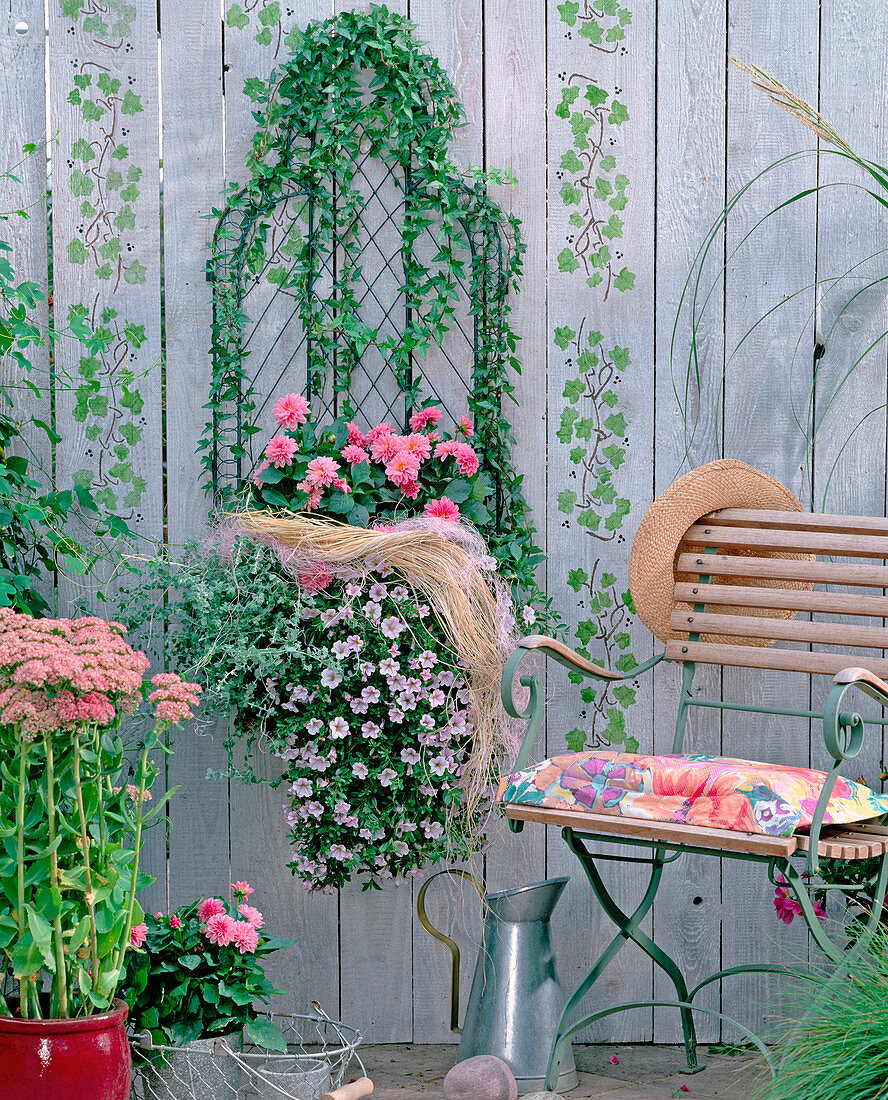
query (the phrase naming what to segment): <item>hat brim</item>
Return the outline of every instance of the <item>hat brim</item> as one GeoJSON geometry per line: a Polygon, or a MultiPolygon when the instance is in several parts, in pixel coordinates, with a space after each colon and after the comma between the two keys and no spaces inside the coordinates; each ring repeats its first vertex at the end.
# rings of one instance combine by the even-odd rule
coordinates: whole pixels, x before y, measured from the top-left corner
{"type": "MultiPolygon", "coordinates": [[[[688,529],[708,513],[725,508],[763,509],[782,511],[804,511],[803,506],[787,487],[758,469],[738,460],[722,459],[700,466],[677,479],[653,503],[641,521],[632,545],[629,561],[629,586],[636,612],[651,632],[662,641],[680,638],[684,633],[671,630],[670,621],[673,610],[687,610],[691,605],[675,602],[674,591],[675,582],[694,580],[696,576],[678,573],[676,563],[679,548],[688,529]]],[[[810,589],[811,583],[789,581],[761,580],[720,576],[714,567],[710,575],[712,583],[760,587],[810,589]]],[[[797,613],[791,610],[749,609],[739,605],[718,607],[721,614],[754,614],[758,617],[790,619],[797,613]]],[[[735,644],[768,645],[774,641],[733,636],[706,635],[702,640],[735,644]]],[[[810,555],[755,551],[754,555],[809,560],[810,555]]],[[[703,549],[685,544],[687,550],[703,549]]]]}

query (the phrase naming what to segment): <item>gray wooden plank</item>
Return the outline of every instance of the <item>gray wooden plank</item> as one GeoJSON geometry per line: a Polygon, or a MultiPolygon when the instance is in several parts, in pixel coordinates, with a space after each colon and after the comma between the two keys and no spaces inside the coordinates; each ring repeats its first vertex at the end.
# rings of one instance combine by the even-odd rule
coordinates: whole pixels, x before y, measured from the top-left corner
{"type": "MultiPolygon", "coordinates": [[[[5,178],[0,181],[0,211],[10,215],[3,223],[2,239],[13,248],[8,257],[16,273],[16,281],[35,281],[47,294],[48,280],[47,229],[47,171],[45,81],[45,26],[42,0],[29,0],[10,9],[0,18],[0,117],[16,120],[16,125],[7,128],[0,139],[0,162],[6,171],[13,170],[20,182],[5,178]],[[21,164],[25,143],[37,144],[37,152],[21,164]],[[12,212],[22,209],[27,218],[12,212]]],[[[43,390],[40,398],[21,384],[21,372],[5,357],[2,363],[2,384],[9,387],[15,407],[3,411],[21,422],[22,440],[18,452],[28,459],[31,472],[49,488],[53,475],[52,448],[44,432],[30,423],[34,417],[51,424],[51,391],[48,347],[32,347],[24,352],[32,365],[31,381],[43,390]]],[[[30,316],[45,330],[49,320],[49,308],[45,300],[30,311],[30,316]]],[[[52,608],[55,598],[55,578],[49,577],[37,587],[52,608]]]]}
{"type": "MultiPolygon", "coordinates": [[[[666,5],[659,9],[657,31],[657,190],[656,411],[654,465],[656,496],[681,473],[716,457],[721,451],[721,364],[723,357],[723,292],[715,290],[696,337],[704,365],[705,390],[690,408],[687,432],[673,388],[683,397],[691,331],[686,318],[673,338],[673,328],[687,276],[704,234],[724,205],[725,0],[702,0],[691,5],[666,5]]],[[[719,860],[704,856],[686,855],[666,872],[652,915],[656,940],[680,966],[692,985],[720,968],[721,877],[719,860]]],[[[654,751],[670,753],[681,680],[680,667],[669,662],[653,670],[656,684],[653,725],[654,751]]],[[[719,751],[721,728],[718,711],[692,710],[686,736],[688,751],[719,751]]],[[[679,1014],[660,1008],[654,1015],[654,1039],[659,1042],[682,1042],[679,1014]]],[[[703,665],[698,672],[696,689],[710,698],[720,697],[721,671],[703,665]]],[[[719,1021],[700,1014],[695,1020],[701,1042],[719,1038],[719,1021]]],[[[700,993],[699,1004],[717,1010],[722,1000],[717,985],[700,993]]],[[[674,992],[667,978],[655,970],[654,995],[666,999],[674,992]]]]}
{"type": "MultiPolygon", "coordinates": [[[[158,475],[162,455],[159,206],[159,130],[157,22],[153,6],[84,12],[71,19],[58,4],[49,4],[50,126],[60,137],[53,151],[53,291],[55,316],[65,319],[71,307],[82,307],[93,328],[105,326],[117,332],[107,352],[90,359],[75,341],[60,342],[56,349],[56,372],[73,380],[77,390],[64,388],[56,396],[56,415],[64,438],[55,451],[59,486],[90,480],[97,499],[118,512],[148,544],[163,539],[163,481],[158,475]],[[124,323],[142,327],[143,341],[124,331],[124,323]],[[88,390],[94,378],[102,385],[97,394],[88,390]]],[[[166,844],[161,829],[153,829],[143,847],[142,866],[157,879],[142,895],[142,904],[154,910],[166,904],[166,844]]],[[[83,588],[65,580],[60,585],[60,599],[70,602],[84,594],[83,588]]],[[[155,795],[165,790],[165,760],[159,756],[155,795]]]]}
{"type": "MultiPolygon", "coordinates": [[[[269,964],[268,975],[289,993],[284,1003],[297,1011],[305,1011],[309,1001],[316,999],[333,1018],[340,1014],[339,975],[339,935],[336,897],[306,893],[285,866],[290,857],[279,793],[263,785],[232,784],[230,794],[231,872],[234,877],[247,877],[253,886],[268,928],[275,933],[298,941],[297,946],[284,952],[269,964]],[[260,826],[263,843],[256,849],[257,822],[260,826]]],[[[225,65],[225,181],[245,182],[245,157],[255,129],[251,101],[242,93],[246,77],[269,77],[272,67],[282,62],[287,54],[287,38],[295,28],[304,27],[308,21],[333,14],[330,0],[299,0],[288,5],[281,21],[268,25],[259,21],[263,9],[254,4],[244,4],[249,18],[245,24],[229,15],[223,28],[225,65]]],[[[273,762],[264,757],[254,762],[258,774],[273,775],[273,762]]],[[[280,319],[284,304],[279,301],[272,309],[279,311],[268,320],[280,319]]],[[[268,413],[260,420],[267,429],[273,427],[268,413]]],[[[301,381],[292,387],[300,391],[301,381]]],[[[263,444],[268,435],[261,433],[263,444]]]]}
{"type": "MultiPolygon", "coordinates": [[[[549,452],[548,587],[569,624],[593,622],[595,632],[587,644],[597,660],[618,661],[625,651],[641,662],[651,651],[650,636],[633,624],[619,595],[627,589],[627,564],[632,532],[650,495],[653,425],[653,177],[648,166],[653,140],[655,11],[619,9],[612,15],[587,7],[578,11],[550,6],[548,31],[550,196],[549,201],[549,452]]],[[[560,934],[562,980],[568,989],[577,984],[615,932],[592,898],[572,855],[550,834],[547,873],[573,876],[552,922],[560,934]]],[[[651,685],[642,681],[631,683],[638,696],[625,712],[610,690],[580,707],[575,691],[550,674],[549,753],[561,750],[571,725],[601,738],[609,725],[617,742],[634,735],[642,743],[651,725],[651,685]]],[[[630,944],[612,962],[588,1003],[610,1003],[651,997],[652,977],[650,961],[630,944]]],[[[610,1016],[581,1035],[586,1041],[651,1039],[652,1011],[642,1010],[610,1016]]],[[[619,904],[632,909],[639,899],[639,883],[618,864],[605,864],[604,877],[619,904]]]]}
{"type": "MultiPolygon", "coordinates": [[[[757,329],[726,367],[724,454],[756,465],[800,492],[801,438],[794,424],[789,400],[804,395],[811,369],[813,296],[810,292],[792,300],[757,329]],[[793,374],[789,367],[801,332],[800,359],[793,374]]],[[[783,296],[811,283],[815,274],[814,207],[794,206],[768,225],[767,235],[731,260],[726,282],[726,349],[729,356],[748,327],[783,296]]],[[[816,100],[818,73],[818,5],[809,0],[792,7],[755,5],[742,0],[729,6],[728,55],[759,65],[809,100],[816,100]]],[[[766,165],[789,151],[811,145],[796,123],[751,86],[749,76],[732,68],[728,74],[727,176],[729,196],[766,165]]],[[[785,959],[788,952],[804,950],[804,942],[774,926],[773,889],[757,868],[741,866],[723,881],[723,913],[743,914],[723,937],[723,966],[785,959]]],[[[786,719],[753,720],[732,712],[723,718],[723,753],[786,764],[803,758],[808,746],[808,723],[786,719]]],[[[773,205],[815,181],[815,164],[805,160],[778,177],[766,177],[729,220],[726,243],[729,255],[755,220],[773,205]]],[[[778,981],[751,976],[731,979],[724,989],[724,1011],[751,1026],[765,1029],[779,1014],[778,981]]],[[[725,672],[725,697],[767,705],[806,706],[809,695],[802,678],[791,685],[781,673],[725,672]]]]}
{"type": "MultiPolygon", "coordinates": [[[[164,230],[164,311],[166,378],[167,540],[177,556],[185,540],[202,536],[206,528],[210,502],[204,491],[205,480],[196,446],[206,420],[210,373],[209,343],[212,314],[210,286],[205,277],[208,243],[215,224],[205,217],[220,201],[223,179],[222,147],[221,34],[218,6],[206,0],[186,6],[163,0],[160,9],[162,43],[161,62],[164,230]]],[[[228,786],[206,781],[207,768],[224,772],[227,761],[223,748],[225,715],[210,735],[199,735],[193,722],[176,735],[168,766],[169,784],[181,788],[169,804],[169,899],[172,907],[229,889],[228,786]]]]}

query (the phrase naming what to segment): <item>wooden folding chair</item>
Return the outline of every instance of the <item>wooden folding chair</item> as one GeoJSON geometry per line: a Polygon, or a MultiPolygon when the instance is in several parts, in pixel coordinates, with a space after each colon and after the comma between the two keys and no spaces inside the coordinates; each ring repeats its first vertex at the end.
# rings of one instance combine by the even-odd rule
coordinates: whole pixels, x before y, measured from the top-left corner
{"type": "MultiPolygon", "coordinates": [[[[637,612],[666,643],[664,652],[624,674],[602,668],[551,637],[524,637],[506,665],[502,685],[504,705],[511,716],[530,720],[512,773],[527,769],[544,710],[538,674],[520,676],[530,698],[524,705],[516,698],[519,667],[530,652],[539,652],[586,678],[633,681],[664,659],[682,664],[682,684],[671,753],[682,754],[689,708],[702,707],[820,719],[831,764],[808,831],[776,836],[569,809],[506,802],[502,808],[516,832],[529,820],[557,826],[582,865],[595,896],[617,931],[567,1003],[553,1045],[545,1087],[553,1089],[567,1045],[580,1030],[609,1014],[639,1007],[677,1007],[681,1014],[688,1072],[698,1072],[693,1012],[703,1012],[727,1021],[729,1016],[694,1003],[699,990],[728,976],[751,972],[797,973],[796,967],[753,964],[720,970],[690,989],[678,965],[640,926],[653,905],[665,866],[686,852],[763,864],[772,882],[790,890],[816,943],[836,966],[849,966],[853,955],[834,943],[816,915],[813,900],[821,859],[854,860],[882,857],[868,883],[830,888],[850,895],[867,885],[876,900],[853,950],[862,951],[880,919],[888,880],[888,827],[871,822],[842,826],[824,825],[824,813],[843,764],[861,753],[866,725],[884,726],[888,719],[864,717],[852,709],[854,692],[862,692],[888,707],[888,660],[827,651],[827,646],[888,650],[888,629],[880,623],[888,616],[888,566],[888,527],[888,519],[804,513],[790,493],[743,464],[721,462],[691,472],[654,503],[633,543],[630,579],[637,612]],[[735,703],[692,696],[692,684],[698,663],[831,676],[833,684],[823,711],[735,703]],[[577,1009],[620,948],[631,939],[671,979],[677,999],[636,1001],[603,1008],[575,1020],[577,1009]],[[598,868],[598,860],[619,858],[589,851],[594,839],[646,850],[627,859],[650,867],[650,876],[637,907],[625,913],[610,895],[598,868]],[[726,507],[700,515],[707,504],[753,500],[753,507],[726,507]],[[649,582],[669,576],[667,592],[648,591],[649,582]],[[741,491],[730,482],[750,478],[754,492],[741,491]],[[776,496],[782,508],[764,508],[776,496]],[[836,616],[852,616],[854,623],[836,621],[836,616]],[[668,495],[684,483],[683,493],[668,495]]],[[[731,1021],[769,1058],[764,1042],[737,1021],[731,1021]]],[[[807,767],[807,742],[799,751],[807,767]]]]}

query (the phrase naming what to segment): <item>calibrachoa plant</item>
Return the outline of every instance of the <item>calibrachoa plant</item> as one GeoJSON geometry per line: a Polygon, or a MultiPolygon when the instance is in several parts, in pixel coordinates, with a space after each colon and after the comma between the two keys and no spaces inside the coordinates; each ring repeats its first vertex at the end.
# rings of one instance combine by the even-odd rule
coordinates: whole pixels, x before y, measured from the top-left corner
{"type": "Polygon", "coordinates": [[[156,1045],[184,1045],[193,1040],[244,1030],[251,1041],[267,1049],[286,1051],[286,1040],[278,1028],[255,1008],[254,1001],[268,1002],[271,995],[284,993],[267,982],[263,969],[263,958],[278,949],[293,945],[293,941],[270,937],[264,931],[264,915],[248,900],[254,891],[248,883],[241,881],[231,884],[232,900],[229,904],[216,896],[180,907],[172,913],[148,915],[138,930],[136,950],[129,952],[121,992],[130,1007],[129,1020],[136,1032],[149,1031],[156,1045]]]}
{"type": "Polygon", "coordinates": [[[474,433],[470,419],[464,416],[452,437],[437,431],[443,415],[439,407],[424,407],[409,418],[409,434],[398,434],[388,422],[377,424],[364,434],[356,423],[340,417],[324,428],[310,419],[310,406],[302,395],[288,393],[276,403],[273,412],[280,430],[266,445],[264,457],[254,473],[255,496],[263,504],[295,510],[311,510],[339,518],[355,526],[367,527],[372,521],[418,513],[447,520],[465,519],[482,528],[492,520],[486,503],[494,491],[489,475],[479,470],[479,457],[467,439],[474,433]]]}
{"type": "MultiPolygon", "coordinates": [[[[150,787],[157,767],[148,757],[152,749],[164,747],[164,735],[171,726],[190,716],[201,689],[173,674],[157,674],[149,686],[142,683],[149,659],[124,641],[122,625],[96,618],[40,619],[5,608],[0,610],[0,824],[4,840],[0,860],[0,946],[18,986],[21,1017],[66,1017],[105,1010],[116,993],[127,946],[139,940],[142,912],[135,893],[153,880],[138,869],[143,828],[157,818],[169,795],[151,805],[150,787]],[[153,709],[154,727],[135,745],[126,745],[118,729],[122,718],[133,713],[146,695],[153,709]],[[52,979],[47,1005],[38,997],[42,971],[52,979]]],[[[0,1014],[12,1011],[0,996],[0,1014]]]]}

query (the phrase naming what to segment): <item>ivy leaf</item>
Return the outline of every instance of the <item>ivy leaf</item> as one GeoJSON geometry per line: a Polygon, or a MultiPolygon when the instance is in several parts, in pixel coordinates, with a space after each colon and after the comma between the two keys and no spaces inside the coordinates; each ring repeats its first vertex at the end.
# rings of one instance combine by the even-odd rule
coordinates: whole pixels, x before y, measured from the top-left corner
{"type": "Polygon", "coordinates": [[[566,445],[570,444],[573,438],[573,427],[580,414],[574,408],[566,408],[562,410],[560,426],[556,434],[559,441],[566,445]]]}
{"type": "Polygon", "coordinates": [[[579,378],[574,380],[568,380],[565,384],[563,392],[563,397],[567,399],[574,405],[580,397],[582,397],[585,391],[585,382],[579,378]]]}
{"type": "Polygon", "coordinates": [[[82,197],[90,194],[93,189],[94,184],[93,180],[79,169],[74,169],[71,173],[68,181],[70,189],[75,196],[82,197]]]}
{"type": "Polygon", "coordinates": [[[615,470],[619,468],[625,460],[624,448],[616,444],[612,444],[602,449],[602,453],[605,458],[615,470]]]}
{"type": "Polygon", "coordinates": [[[577,360],[577,365],[585,372],[591,372],[597,367],[599,359],[596,353],[587,347],[579,356],[577,360]]]}
{"type": "Polygon", "coordinates": [[[597,531],[600,524],[601,517],[591,508],[580,513],[577,517],[577,521],[578,525],[586,528],[592,531],[597,531]]]}
{"type": "Polygon", "coordinates": [[[554,341],[557,347],[562,350],[567,350],[571,340],[576,337],[576,333],[567,326],[555,328],[554,341]]]}
{"type": "Polygon", "coordinates": [[[111,78],[107,73],[103,72],[97,76],[97,87],[107,95],[116,95],[121,86],[121,81],[115,78],[111,78]]]}
{"type": "Polygon", "coordinates": [[[583,164],[577,156],[573,149],[569,149],[562,156],[560,166],[561,170],[572,173],[580,172],[583,168],[583,164]]]}
{"type": "Polygon", "coordinates": [[[131,285],[140,285],[146,283],[147,275],[147,269],[135,258],[130,265],[124,271],[124,278],[125,282],[131,285]]]}
{"type": "Polygon", "coordinates": [[[594,83],[590,83],[586,85],[584,94],[593,109],[604,104],[607,101],[608,93],[594,83]]]}
{"type": "Polygon", "coordinates": [[[604,32],[604,28],[594,19],[590,19],[583,23],[579,31],[580,35],[596,45],[602,42],[604,32]]]}
{"type": "Polygon", "coordinates": [[[613,407],[617,402],[618,398],[616,393],[612,390],[606,390],[601,395],[601,401],[609,407],[613,407]]]}
{"type": "Polygon", "coordinates": [[[633,705],[636,700],[637,692],[636,690],[625,685],[621,684],[613,688],[613,695],[617,702],[625,709],[633,705]]]}
{"type": "Polygon", "coordinates": [[[625,717],[623,711],[616,707],[608,709],[608,723],[601,732],[601,736],[603,740],[610,744],[618,743],[622,742],[625,737],[625,717]]]}
{"type": "Polygon", "coordinates": [[[571,27],[575,26],[579,9],[579,3],[574,0],[567,0],[557,6],[561,21],[571,27]]]}
{"type": "Polygon", "coordinates": [[[583,751],[586,743],[586,732],[578,727],[569,731],[566,736],[566,744],[568,749],[574,753],[579,753],[583,751]]]}
{"type": "Polygon", "coordinates": [[[600,581],[603,588],[607,588],[612,587],[615,583],[616,579],[615,575],[608,572],[603,572],[600,581]]]}
{"type": "Polygon", "coordinates": [[[89,99],[85,99],[82,104],[82,115],[86,121],[100,121],[107,111],[104,106],[89,99]]]}
{"type": "Polygon", "coordinates": [[[228,26],[237,29],[241,29],[245,27],[249,24],[249,18],[238,3],[233,3],[226,13],[226,22],[228,26]]]}
{"type": "Polygon", "coordinates": [[[614,636],[614,641],[617,646],[622,649],[627,649],[631,643],[631,639],[629,634],[625,632],[620,632],[614,636]]]}
{"type": "Polygon", "coordinates": [[[571,273],[575,271],[580,265],[580,264],[571,248],[564,248],[557,256],[558,269],[560,272],[571,273]]]}
{"type": "Polygon", "coordinates": [[[606,199],[609,195],[613,193],[613,186],[610,181],[602,177],[597,177],[595,183],[595,197],[600,200],[606,199]]]}
{"type": "Polygon", "coordinates": [[[95,153],[91,145],[82,138],[78,138],[74,143],[71,150],[71,157],[87,163],[95,159],[95,153]]]}
{"type": "Polygon", "coordinates": [[[587,584],[590,578],[587,572],[581,568],[577,568],[569,570],[567,583],[575,592],[579,593],[583,587],[587,584]]]}
{"type": "Polygon", "coordinates": [[[629,119],[629,113],[625,106],[615,99],[611,103],[611,110],[608,116],[608,123],[619,125],[629,119]]]}
{"type": "Polygon", "coordinates": [[[271,0],[260,12],[258,18],[259,23],[265,26],[270,27],[281,23],[282,14],[280,5],[277,0],[271,0]]]}
{"type": "Polygon", "coordinates": [[[606,226],[602,228],[602,234],[609,239],[613,240],[622,237],[624,223],[616,214],[612,214],[609,218],[606,226]]]}
{"type": "Polygon", "coordinates": [[[577,98],[580,90],[578,86],[569,86],[562,89],[561,99],[555,110],[556,116],[565,120],[569,118],[570,114],[569,107],[577,98]]]}
{"type": "Polygon", "coordinates": [[[77,238],[67,243],[66,249],[67,256],[70,263],[75,264],[84,264],[90,256],[81,239],[77,238]]]}
{"type": "Polygon", "coordinates": [[[565,181],[560,188],[560,194],[563,202],[567,205],[578,205],[582,200],[582,193],[571,181],[565,181]]]}
{"type": "Polygon", "coordinates": [[[125,93],[120,109],[122,114],[133,115],[143,112],[142,99],[129,88],[125,93]]]}
{"type": "Polygon", "coordinates": [[[571,490],[564,489],[558,494],[557,501],[558,509],[566,514],[572,514],[577,498],[577,494],[571,490]]]}
{"type": "Polygon", "coordinates": [[[94,275],[98,278],[104,280],[110,279],[112,273],[112,269],[110,264],[106,262],[95,269],[94,275]]]}
{"type": "Polygon", "coordinates": [[[616,670],[626,673],[630,672],[639,664],[632,654],[622,654],[615,663],[616,670]]]}
{"type": "Polygon", "coordinates": [[[135,228],[135,216],[131,206],[127,204],[123,206],[113,220],[115,228],[120,232],[135,228]]]}
{"type": "Polygon", "coordinates": [[[601,159],[599,166],[603,172],[610,172],[616,167],[616,160],[614,156],[609,154],[601,159]]]}
{"type": "Polygon", "coordinates": [[[578,112],[574,112],[571,116],[570,123],[574,141],[574,147],[582,151],[588,147],[588,133],[594,122],[594,118],[586,116],[578,112]]]}
{"type": "Polygon", "coordinates": [[[627,590],[621,594],[621,601],[633,615],[636,613],[630,590],[627,590]]]}
{"type": "Polygon", "coordinates": [[[623,498],[618,498],[615,502],[615,509],[611,515],[609,515],[605,521],[605,529],[612,531],[616,531],[622,526],[623,520],[630,510],[630,502],[623,498]]]}
{"type": "Polygon", "coordinates": [[[617,412],[607,417],[604,421],[604,426],[616,436],[625,436],[627,426],[625,418],[621,412],[617,412]]]}
{"type": "Polygon", "coordinates": [[[578,446],[569,451],[569,457],[574,464],[578,464],[582,462],[586,454],[586,449],[582,447],[578,446]]]}
{"type": "Polygon", "coordinates": [[[616,369],[623,371],[630,364],[631,360],[629,355],[628,348],[616,346],[608,353],[616,369]]]}
{"type": "Polygon", "coordinates": [[[144,478],[135,475],[132,481],[132,488],[124,497],[122,503],[123,507],[133,508],[139,505],[147,488],[147,484],[144,478]]]}
{"type": "Polygon", "coordinates": [[[630,272],[627,267],[623,267],[615,279],[614,284],[617,289],[624,292],[634,287],[636,275],[630,272]]]}
{"type": "Polygon", "coordinates": [[[270,45],[272,41],[272,35],[269,27],[265,27],[258,33],[254,37],[256,42],[262,45],[270,45]]]}

